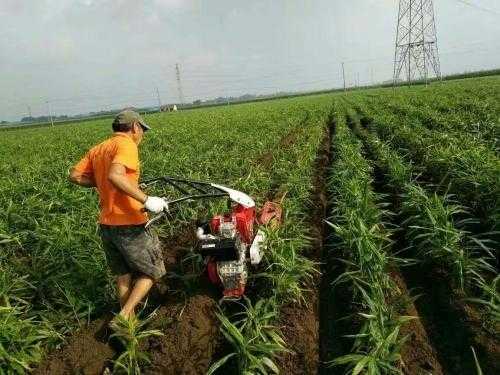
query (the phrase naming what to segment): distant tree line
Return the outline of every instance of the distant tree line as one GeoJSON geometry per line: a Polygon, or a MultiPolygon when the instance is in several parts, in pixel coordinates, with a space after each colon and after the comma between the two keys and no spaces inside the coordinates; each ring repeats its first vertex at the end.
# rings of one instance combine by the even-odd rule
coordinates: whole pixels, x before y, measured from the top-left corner
{"type": "Polygon", "coordinates": [[[287,96],[291,94],[286,92],[278,92],[273,94],[267,95],[259,95],[245,94],[240,96],[218,97],[214,99],[202,100],[194,100],[192,103],[193,106],[208,105],[221,104],[233,102],[246,102],[272,97],[276,97],[287,96]]]}
{"type": "MultiPolygon", "coordinates": [[[[29,123],[38,122],[36,123],[43,122],[50,122],[51,120],[49,116],[40,116],[36,117],[30,116],[26,116],[21,119],[22,124],[23,123],[29,123]]],[[[52,120],[54,121],[67,120],[69,116],[65,115],[61,115],[59,116],[52,116],[52,120]]]]}

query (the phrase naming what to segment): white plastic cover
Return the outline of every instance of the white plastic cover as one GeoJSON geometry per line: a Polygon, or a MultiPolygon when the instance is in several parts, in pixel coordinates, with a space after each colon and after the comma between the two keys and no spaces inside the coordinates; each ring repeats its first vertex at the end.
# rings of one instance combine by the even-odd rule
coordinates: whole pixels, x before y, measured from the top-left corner
{"type": "Polygon", "coordinates": [[[254,265],[259,264],[262,259],[262,254],[261,249],[263,249],[263,245],[265,241],[266,237],[264,232],[260,230],[259,229],[254,239],[250,248],[250,260],[252,265],[254,265]]]}
{"type": "Polygon", "coordinates": [[[224,186],[212,183],[211,186],[215,187],[228,193],[231,200],[242,205],[246,208],[250,208],[255,206],[255,203],[253,199],[246,194],[236,190],[228,188],[224,186]]]}

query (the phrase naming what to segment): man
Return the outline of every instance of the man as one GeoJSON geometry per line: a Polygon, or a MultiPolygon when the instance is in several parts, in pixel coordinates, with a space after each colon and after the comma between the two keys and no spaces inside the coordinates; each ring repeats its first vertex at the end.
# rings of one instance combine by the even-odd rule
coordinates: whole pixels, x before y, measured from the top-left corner
{"type": "Polygon", "coordinates": [[[140,190],[138,184],[140,171],[139,167],[138,146],[141,142],[144,132],[150,129],[137,112],[127,110],[118,114],[114,120],[112,126],[114,133],[112,137],[93,147],[71,171],[69,177],[70,181],[81,186],[97,188],[100,200],[100,232],[109,266],[116,279],[118,294],[121,308],[120,317],[127,319],[134,315],[135,308],[148,293],[155,282],[166,273],[159,242],[157,235],[144,227],[148,217],[144,209],[157,214],[168,208],[167,202],[162,198],[148,196],[140,190]]]}

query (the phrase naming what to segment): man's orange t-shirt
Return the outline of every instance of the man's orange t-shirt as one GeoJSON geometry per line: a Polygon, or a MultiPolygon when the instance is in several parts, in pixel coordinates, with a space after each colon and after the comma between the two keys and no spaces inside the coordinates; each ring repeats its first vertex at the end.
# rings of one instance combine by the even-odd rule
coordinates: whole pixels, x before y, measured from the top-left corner
{"type": "Polygon", "coordinates": [[[129,180],[138,185],[140,169],[137,145],[130,136],[124,133],[117,132],[109,139],[92,148],[74,168],[77,172],[92,176],[95,180],[100,199],[100,214],[99,223],[109,225],[135,225],[144,224],[148,219],[147,214],[142,211],[143,205],[138,201],[117,189],[108,179],[109,170],[112,163],[119,163],[126,167],[126,175],[129,180]]]}

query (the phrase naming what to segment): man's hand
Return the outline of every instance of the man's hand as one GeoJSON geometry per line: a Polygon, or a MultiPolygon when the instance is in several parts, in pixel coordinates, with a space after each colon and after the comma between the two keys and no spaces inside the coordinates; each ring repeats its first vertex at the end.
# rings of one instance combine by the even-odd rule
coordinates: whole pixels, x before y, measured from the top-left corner
{"type": "Polygon", "coordinates": [[[149,211],[153,213],[159,213],[165,210],[168,210],[168,202],[163,198],[159,197],[149,196],[144,204],[145,208],[149,211]]]}

